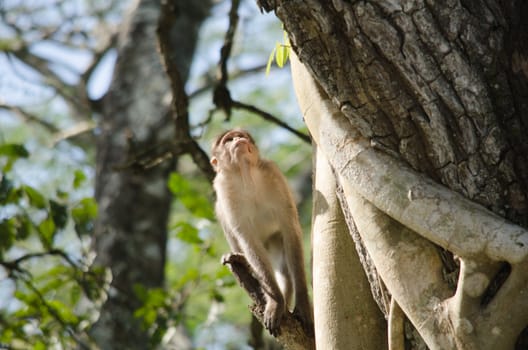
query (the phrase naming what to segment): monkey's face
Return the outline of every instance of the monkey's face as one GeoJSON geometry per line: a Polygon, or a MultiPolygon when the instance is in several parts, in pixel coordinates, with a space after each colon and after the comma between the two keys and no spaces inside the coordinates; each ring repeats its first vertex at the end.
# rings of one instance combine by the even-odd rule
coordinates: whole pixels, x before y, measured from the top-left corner
{"type": "Polygon", "coordinates": [[[249,133],[243,130],[235,129],[227,132],[220,136],[214,144],[213,147],[213,156],[211,159],[211,163],[217,172],[221,169],[227,169],[240,166],[242,161],[253,165],[257,163],[259,158],[259,153],[253,139],[249,133]]]}

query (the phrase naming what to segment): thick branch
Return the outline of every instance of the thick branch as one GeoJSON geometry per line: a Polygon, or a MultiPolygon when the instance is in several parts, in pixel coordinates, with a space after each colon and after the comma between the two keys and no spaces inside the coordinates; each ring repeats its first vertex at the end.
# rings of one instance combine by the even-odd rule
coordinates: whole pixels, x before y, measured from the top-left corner
{"type": "Polygon", "coordinates": [[[528,284],[526,275],[527,235],[525,230],[408,168],[403,162],[373,148],[357,133],[342,114],[320,90],[315,82],[296,58],[292,56],[292,68],[297,95],[307,123],[315,142],[328,158],[337,173],[351,211],[364,243],[387,287],[429,346],[437,348],[490,349],[514,347],[516,339],[528,321],[525,310],[512,305],[526,305],[528,284]],[[427,239],[458,255],[463,263],[456,294],[450,299],[451,290],[443,280],[441,270],[442,265],[433,245],[427,239]],[[489,260],[508,261],[513,265],[510,275],[489,304],[483,304],[483,296],[499,265],[489,260]],[[509,324],[506,330],[503,324],[509,324]]]}
{"type": "Polygon", "coordinates": [[[324,154],[318,149],[316,153],[316,160],[312,232],[312,245],[318,248],[313,250],[313,274],[314,288],[313,293],[316,340],[318,348],[345,349],[380,350],[386,348],[386,342],[385,321],[372,296],[368,280],[355,248],[354,243],[348,231],[339,200],[336,195],[337,184],[332,170],[324,154]],[[349,330],[354,328],[355,332],[349,330]]]}

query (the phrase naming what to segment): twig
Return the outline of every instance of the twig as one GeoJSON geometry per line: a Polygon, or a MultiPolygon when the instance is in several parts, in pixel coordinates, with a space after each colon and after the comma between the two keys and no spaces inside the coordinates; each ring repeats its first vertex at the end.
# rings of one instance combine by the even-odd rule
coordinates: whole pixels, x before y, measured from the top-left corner
{"type": "Polygon", "coordinates": [[[51,133],[56,133],[60,131],[55,125],[44,120],[33,114],[32,114],[25,110],[17,106],[8,105],[4,104],[0,104],[0,109],[3,109],[11,111],[17,115],[25,121],[33,122],[41,126],[51,133]]]}
{"type": "Polygon", "coordinates": [[[238,9],[240,1],[238,0],[232,0],[231,8],[229,14],[229,26],[225,36],[224,43],[221,49],[221,56],[218,64],[217,77],[217,83],[213,92],[213,102],[217,108],[224,110],[228,120],[230,119],[231,113],[232,101],[228,87],[227,89],[228,74],[227,65],[231,52],[234,36],[238,23],[238,9]]]}
{"type": "Polygon", "coordinates": [[[220,85],[224,85],[227,83],[228,79],[227,63],[230,56],[234,37],[238,23],[238,9],[240,2],[239,0],[232,0],[231,8],[229,14],[229,26],[224,40],[224,44],[221,49],[221,55],[220,60],[218,66],[218,80],[220,85]]]}
{"type": "Polygon", "coordinates": [[[196,141],[191,137],[190,133],[188,109],[188,97],[185,92],[184,85],[178,70],[178,66],[173,55],[170,54],[170,29],[176,19],[174,5],[172,2],[166,0],[162,2],[161,13],[157,30],[158,38],[158,43],[162,61],[170,81],[172,96],[171,109],[175,125],[175,137],[176,145],[175,150],[182,153],[172,153],[175,155],[186,154],[190,154],[195,163],[211,182],[214,177],[214,171],[209,163],[209,159],[206,153],[200,147],[196,141]]]}
{"type": "MultiPolygon", "coordinates": [[[[256,66],[248,68],[236,70],[229,73],[229,78],[234,79],[244,77],[247,75],[253,74],[261,72],[265,70],[266,66],[265,64],[261,64],[256,66]]],[[[208,76],[205,83],[192,92],[188,94],[190,100],[210,89],[214,88],[217,83],[212,81],[212,77],[208,76]]]]}
{"type": "Polygon", "coordinates": [[[90,347],[81,340],[73,328],[77,325],[76,324],[64,320],[55,307],[50,304],[45,297],[36,286],[32,283],[30,279],[23,277],[22,276],[22,280],[26,285],[38,298],[42,304],[47,309],[49,313],[68,333],[77,343],[81,349],[90,349],[90,347]]]}
{"type": "Polygon", "coordinates": [[[0,265],[4,266],[6,269],[20,271],[24,270],[20,267],[20,264],[27,260],[47,256],[60,256],[67,261],[70,265],[74,267],[78,267],[71,259],[66,253],[58,249],[52,249],[52,250],[40,252],[30,253],[24,255],[16,259],[9,261],[0,261],[0,265]]]}
{"type": "Polygon", "coordinates": [[[275,116],[252,105],[246,104],[242,102],[236,101],[232,101],[232,107],[249,111],[256,114],[260,116],[264,119],[274,123],[286,129],[291,132],[297,136],[306,143],[311,144],[311,137],[295,129],[275,116]]]}

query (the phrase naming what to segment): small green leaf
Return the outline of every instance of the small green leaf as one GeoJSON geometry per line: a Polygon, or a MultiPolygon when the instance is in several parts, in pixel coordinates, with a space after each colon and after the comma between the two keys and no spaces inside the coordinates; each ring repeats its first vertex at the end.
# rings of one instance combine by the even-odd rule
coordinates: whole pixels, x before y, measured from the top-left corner
{"type": "Polygon", "coordinates": [[[177,198],[194,216],[210,220],[214,220],[214,211],[211,203],[209,199],[203,195],[203,189],[199,188],[198,184],[187,179],[176,173],[171,173],[168,184],[170,190],[177,198]]]}
{"type": "Polygon", "coordinates": [[[93,222],[97,215],[97,204],[94,198],[84,198],[71,210],[71,214],[75,224],[75,229],[78,234],[88,234],[92,232],[93,226],[93,222]]]}
{"type": "Polygon", "coordinates": [[[17,158],[25,158],[29,157],[29,153],[25,147],[23,145],[19,144],[3,144],[5,145],[0,145],[0,156],[5,156],[17,158]]]}
{"type": "Polygon", "coordinates": [[[176,236],[184,242],[191,244],[202,244],[203,240],[199,236],[199,231],[193,226],[188,223],[184,222],[179,222],[173,227],[177,230],[176,236]]]}
{"type": "Polygon", "coordinates": [[[217,252],[214,245],[208,245],[205,250],[206,254],[211,257],[217,257],[217,252]]]}
{"type": "Polygon", "coordinates": [[[56,314],[58,314],[62,321],[69,324],[75,324],[79,321],[78,320],[77,316],[73,313],[69,307],[60,301],[58,300],[51,300],[47,302],[49,307],[50,307],[54,310],[56,314]]]}
{"type": "Polygon", "coordinates": [[[76,170],[74,173],[73,187],[76,189],[78,189],[86,179],[86,176],[84,172],[80,170],[76,170]]]}
{"type": "Polygon", "coordinates": [[[0,185],[0,203],[4,204],[7,200],[11,191],[14,187],[12,182],[4,175],[1,176],[0,185]]]}
{"type": "Polygon", "coordinates": [[[270,70],[275,56],[276,50],[276,46],[270,54],[267,62],[266,69],[266,75],[269,75],[270,70]]]}
{"type": "Polygon", "coordinates": [[[0,221],[0,253],[8,250],[13,244],[15,240],[15,235],[17,222],[16,218],[11,218],[7,220],[0,221]]]}
{"type": "Polygon", "coordinates": [[[289,55],[289,47],[285,45],[279,44],[277,44],[276,51],[276,60],[277,64],[281,69],[285,65],[288,59],[289,55]]]}
{"type": "Polygon", "coordinates": [[[46,344],[39,340],[37,340],[33,346],[32,350],[46,350],[47,348],[46,344]]]}
{"type": "Polygon", "coordinates": [[[29,200],[31,205],[37,208],[41,209],[46,207],[46,200],[44,196],[37,190],[35,188],[26,185],[22,187],[22,188],[28,197],[29,200]]]}
{"type": "Polygon", "coordinates": [[[42,242],[46,248],[48,248],[52,246],[53,239],[56,232],[56,227],[53,219],[49,216],[39,224],[37,228],[42,242]]]}
{"type": "MultiPolygon", "coordinates": [[[[19,290],[16,290],[14,293],[14,297],[20,301],[28,305],[32,304],[35,300],[36,297],[32,294],[25,293],[19,290]]],[[[23,312],[25,311],[21,309],[20,311],[23,312]]]]}
{"type": "Polygon", "coordinates": [[[82,290],[78,284],[75,284],[70,288],[68,292],[69,294],[70,303],[73,305],[77,304],[80,300],[83,294],[82,295],[82,290]]]}
{"type": "Polygon", "coordinates": [[[18,240],[22,240],[27,239],[32,231],[33,225],[29,217],[24,215],[25,216],[18,216],[17,219],[18,224],[16,227],[16,239],[18,240]]]}
{"type": "Polygon", "coordinates": [[[198,279],[200,277],[200,273],[198,269],[194,267],[190,267],[183,275],[178,282],[182,286],[190,282],[190,281],[194,281],[198,279]]]}
{"type": "Polygon", "coordinates": [[[69,197],[69,192],[63,191],[59,189],[56,190],[56,195],[58,199],[60,199],[64,201],[67,201],[69,197]]]}
{"type": "Polygon", "coordinates": [[[162,288],[151,288],[150,290],[149,288],[147,295],[147,299],[144,303],[152,307],[161,307],[166,304],[167,298],[167,292],[162,288]]]}
{"type": "Polygon", "coordinates": [[[148,295],[148,291],[146,287],[143,285],[139,283],[137,283],[132,286],[132,290],[133,289],[135,295],[137,296],[139,300],[143,301],[143,304],[147,299],[148,295]]]}
{"type": "Polygon", "coordinates": [[[67,223],[68,219],[68,214],[66,206],[63,205],[53,200],[49,200],[50,208],[50,213],[55,224],[58,229],[61,229],[65,227],[67,223]]]}

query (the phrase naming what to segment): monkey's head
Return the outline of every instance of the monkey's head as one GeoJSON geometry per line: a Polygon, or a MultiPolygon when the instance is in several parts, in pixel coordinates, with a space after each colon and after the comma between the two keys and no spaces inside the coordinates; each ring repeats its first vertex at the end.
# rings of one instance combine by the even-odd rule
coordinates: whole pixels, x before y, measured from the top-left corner
{"type": "Polygon", "coordinates": [[[253,138],[247,131],[237,128],[225,132],[216,139],[212,146],[212,156],[210,162],[216,172],[223,170],[234,170],[240,167],[245,162],[250,165],[257,165],[259,158],[259,152],[253,138]]]}

